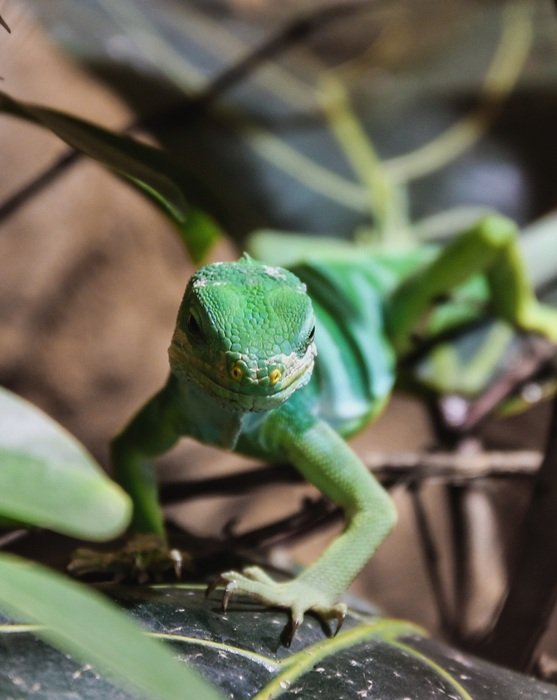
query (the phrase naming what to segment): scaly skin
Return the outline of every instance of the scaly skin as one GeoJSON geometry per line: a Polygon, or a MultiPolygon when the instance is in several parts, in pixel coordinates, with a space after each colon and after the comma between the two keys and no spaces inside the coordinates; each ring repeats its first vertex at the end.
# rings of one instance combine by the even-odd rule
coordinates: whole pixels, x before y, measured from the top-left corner
{"type": "MultiPolygon", "coordinates": [[[[240,593],[291,611],[291,636],[309,611],[341,622],[345,609],[337,600],[396,523],[393,502],[341,436],[354,432],[380,412],[393,388],[396,360],[411,347],[413,332],[432,308],[437,298],[476,275],[483,275],[488,301],[495,313],[519,328],[541,333],[557,343],[557,312],[540,305],[529,287],[516,246],[514,225],[501,217],[486,218],[443,251],[419,249],[397,256],[331,261],[308,260],[294,268],[296,273],[256,262],[247,256],[234,263],[216,263],[200,269],[187,285],[169,352],[171,371],[167,385],[150,400],[112,444],[115,475],[135,500],[134,531],[165,535],[150,458],[164,452],[183,435],[252,455],[291,462],[319,490],[345,510],[346,529],[317,560],[292,581],[277,583],[257,567],[223,573],[226,603],[232,593],[240,593]]],[[[446,314],[443,323],[450,325],[462,316],[446,314]]]]}

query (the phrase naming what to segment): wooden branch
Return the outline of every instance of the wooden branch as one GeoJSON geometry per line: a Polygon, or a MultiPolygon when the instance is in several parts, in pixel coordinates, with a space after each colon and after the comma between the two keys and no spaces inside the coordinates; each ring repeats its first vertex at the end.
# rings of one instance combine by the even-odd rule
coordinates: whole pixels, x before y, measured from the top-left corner
{"type": "Polygon", "coordinates": [[[25,529],[18,529],[16,530],[12,530],[5,533],[0,536],[0,549],[5,548],[17,541],[24,538],[29,534],[29,530],[25,529]]]}
{"type": "MultiPolygon", "coordinates": [[[[493,451],[474,454],[462,454],[449,452],[425,453],[402,452],[398,453],[380,453],[370,452],[363,455],[363,462],[389,487],[406,482],[437,481],[444,483],[461,484],[480,479],[502,479],[532,477],[536,474],[542,459],[541,453],[534,451],[520,451],[506,452],[493,451]]],[[[304,479],[289,465],[273,465],[245,470],[228,475],[205,479],[161,484],[160,493],[163,504],[168,505],[201,497],[221,495],[240,495],[272,484],[299,483],[304,479]]]]}
{"type": "Polygon", "coordinates": [[[478,649],[485,657],[520,670],[527,670],[532,666],[537,645],[546,629],[557,599],[557,538],[555,534],[557,507],[557,398],[554,402],[545,457],[538,473],[531,499],[521,530],[521,543],[506,597],[494,626],[487,638],[479,645],[478,649]]]}
{"type": "Polygon", "coordinates": [[[536,451],[486,451],[477,453],[445,452],[417,453],[412,452],[390,453],[366,453],[363,457],[365,464],[381,478],[396,478],[397,482],[409,477],[415,480],[438,480],[448,483],[462,483],[477,479],[533,476],[541,465],[542,455],[536,451]]]}

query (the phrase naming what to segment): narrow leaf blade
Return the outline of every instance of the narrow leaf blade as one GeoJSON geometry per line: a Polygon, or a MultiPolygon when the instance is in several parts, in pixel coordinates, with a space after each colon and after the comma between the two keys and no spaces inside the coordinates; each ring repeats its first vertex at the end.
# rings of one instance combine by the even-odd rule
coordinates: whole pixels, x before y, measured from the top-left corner
{"type": "Polygon", "coordinates": [[[220,235],[220,229],[213,218],[189,201],[189,195],[203,199],[199,184],[195,182],[193,176],[160,149],[141,142],[129,136],[115,133],[82,119],[51,109],[25,103],[0,92],[0,111],[32,122],[47,128],[73,148],[97,161],[134,185],[137,189],[156,203],[178,228],[181,237],[194,261],[200,263],[220,235]]]}

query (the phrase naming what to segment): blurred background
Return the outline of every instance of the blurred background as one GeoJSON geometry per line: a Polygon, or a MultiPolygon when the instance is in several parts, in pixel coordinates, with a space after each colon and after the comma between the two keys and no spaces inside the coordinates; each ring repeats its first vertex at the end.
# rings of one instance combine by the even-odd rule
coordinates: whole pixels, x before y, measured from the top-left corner
{"type": "MultiPolygon", "coordinates": [[[[373,187],[353,162],[360,143],[345,143],[335,135],[334,96],[350,108],[364,134],[397,226],[420,241],[449,238],[487,210],[498,210],[526,226],[553,212],[557,198],[557,19],[553,3],[544,0],[511,2],[457,0],[309,2],[144,0],[2,0],[0,10],[12,33],[0,32],[0,88],[13,97],[65,111],[118,131],[134,127],[133,134],[167,150],[192,175],[192,193],[218,221],[223,234],[206,259],[232,259],[243,249],[247,235],[261,228],[362,240],[380,237],[381,210],[369,194],[373,187]]],[[[2,114],[0,126],[0,383],[39,405],[81,439],[106,468],[108,440],[164,380],[168,370],[166,353],[181,295],[194,266],[168,219],[134,190],[88,158],[68,159],[68,147],[46,130],[2,114]]],[[[456,487],[439,478],[417,484],[408,478],[392,489],[402,518],[396,530],[355,583],[352,591],[372,600],[391,615],[409,618],[435,632],[469,641],[487,629],[503,597],[516,540],[531,493],[532,477],[475,480],[456,487]],[[420,518],[424,512],[435,547],[434,557],[444,594],[438,592],[420,518]],[[458,624],[443,617],[443,598],[457,610],[458,624]],[[466,546],[454,546],[465,528],[466,546]]],[[[367,461],[395,452],[418,454],[436,447],[482,450],[527,451],[534,464],[545,444],[551,403],[532,401],[528,411],[504,417],[488,411],[470,435],[439,424],[442,409],[426,391],[419,399],[397,394],[382,417],[352,443],[367,461]]],[[[174,521],[201,536],[216,536],[233,519],[241,532],[288,515],[314,492],[308,486],[288,484],[231,498],[213,497],[168,509],[174,521]]],[[[186,440],[159,464],[162,482],[229,474],[247,462],[186,440]]],[[[275,563],[287,566],[312,559],[341,526],[337,524],[271,552],[275,563]]],[[[557,656],[557,627],[553,623],[541,645],[547,655],[557,656]]],[[[557,275],[557,233],[541,256],[557,275]]],[[[545,388],[535,371],[526,384],[531,397],[544,398],[545,388]]],[[[544,284],[545,299],[557,299],[554,284],[544,284]]]]}

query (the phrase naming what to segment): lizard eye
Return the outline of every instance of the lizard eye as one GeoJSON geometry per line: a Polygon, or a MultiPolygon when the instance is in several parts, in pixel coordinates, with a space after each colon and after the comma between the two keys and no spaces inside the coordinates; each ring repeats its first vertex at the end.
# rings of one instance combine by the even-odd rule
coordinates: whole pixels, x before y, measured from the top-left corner
{"type": "Polygon", "coordinates": [[[314,341],[315,335],[315,327],[314,325],[305,339],[300,346],[299,350],[300,356],[303,356],[308,350],[314,341]]]}
{"type": "Polygon", "coordinates": [[[201,326],[194,314],[190,311],[187,319],[186,326],[187,324],[187,329],[191,336],[195,337],[199,337],[202,335],[202,331],[201,326]]]}
{"type": "Polygon", "coordinates": [[[239,381],[244,377],[244,371],[241,365],[237,363],[231,368],[231,375],[234,380],[239,381]]]}

